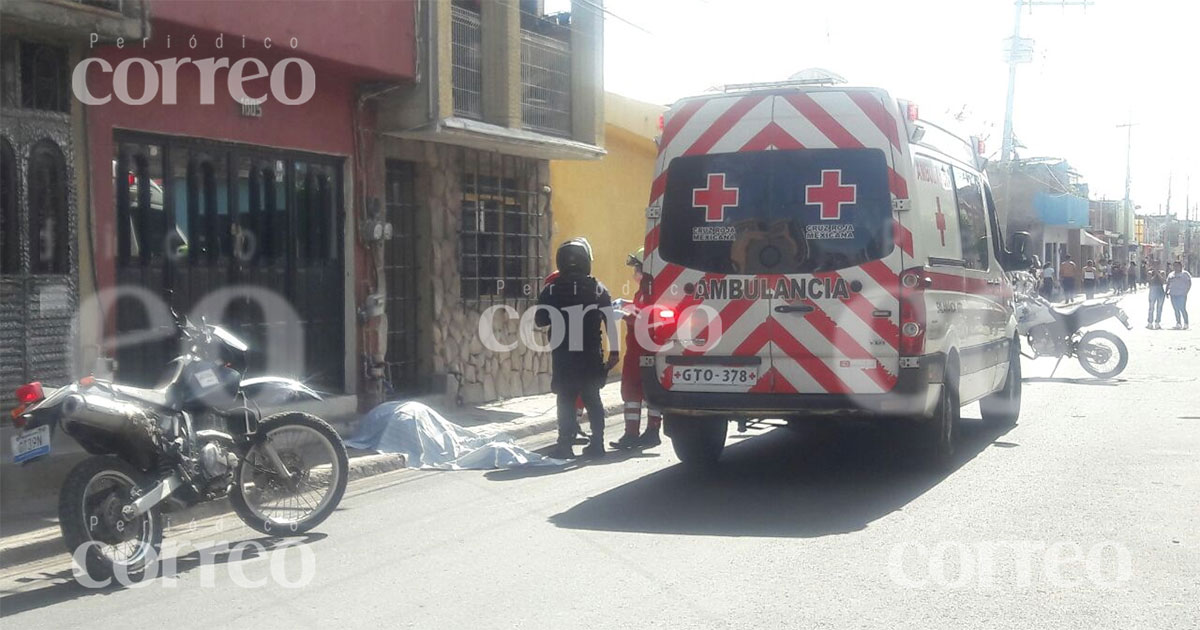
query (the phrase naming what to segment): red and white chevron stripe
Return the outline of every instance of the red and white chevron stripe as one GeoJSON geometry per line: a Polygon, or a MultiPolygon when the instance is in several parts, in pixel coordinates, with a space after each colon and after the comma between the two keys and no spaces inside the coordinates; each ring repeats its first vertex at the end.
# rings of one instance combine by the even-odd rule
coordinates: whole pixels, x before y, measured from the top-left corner
{"type": "MultiPolygon", "coordinates": [[[[895,215],[894,234],[897,245],[886,259],[817,276],[861,284],[861,290],[844,299],[805,300],[814,309],[807,313],[774,313],[768,300],[700,299],[686,293],[683,288],[714,276],[664,261],[659,254],[660,218],[648,218],[645,243],[646,271],[653,276],[653,302],[674,306],[681,315],[690,306],[704,304],[721,314],[722,341],[708,352],[715,355],[768,356],[772,366],[749,391],[791,392],[874,393],[890,391],[896,380],[899,337],[898,270],[903,268],[904,256],[912,256],[912,234],[895,215]]],[[[876,90],[815,90],[807,91],[721,95],[684,101],[666,115],[650,202],[661,207],[668,166],[676,156],[778,149],[878,147],[889,153],[891,166],[905,159],[899,135],[902,126],[876,90]]],[[[905,177],[889,166],[889,185],[893,199],[906,199],[909,191],[905,177]]],[[[671,388],[671,372],[659,363],[662,386],[671,388]]],[[[685,354],[705,354],[692,347],[681,351],[685,354]]]]}

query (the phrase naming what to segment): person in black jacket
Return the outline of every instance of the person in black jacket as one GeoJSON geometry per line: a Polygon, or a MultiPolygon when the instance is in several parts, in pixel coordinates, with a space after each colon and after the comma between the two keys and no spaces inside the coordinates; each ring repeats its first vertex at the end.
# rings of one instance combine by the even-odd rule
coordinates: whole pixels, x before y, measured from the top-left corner
{"type": "Polygon", "coordinates": [[[563,459],[575,457],[572,446],[576,431],[575,400],[581,398],[586,409],[591,429],[590,442],[584,450],[584,456],[598,457],[604,454],[605,413],[599,394],[608,373],[619,361],[616,338],[616,322],[609,292],[591,273],[591,257],[585,246],[576,239],[562,244],[555,255],[559,275],[542,289],[534,322],[541,327],[551,326],[552,356],[552,391],[557,395],[558,441],[552,457],[563,459]],[[610,351],[605,362],[601,328],[607,328],[610,351]]]}

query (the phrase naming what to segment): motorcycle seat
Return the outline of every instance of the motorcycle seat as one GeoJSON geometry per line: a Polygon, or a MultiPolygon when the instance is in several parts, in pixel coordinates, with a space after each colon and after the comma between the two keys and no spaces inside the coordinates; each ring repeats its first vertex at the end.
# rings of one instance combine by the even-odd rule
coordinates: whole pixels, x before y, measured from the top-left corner
{"type": "Polygon", "coordinates": [[[146,389],[123,385],[118,385],[114,384],[112,387],[115,392],[133,399],[156,406],[164,408],[169,408],[170,406],[166,389],[146,389]]]}
{"type": "Polygon", "coordinates": [[[1057,305],[1052,306],[1051,309],[1056,313],[1066,316],[1074,313],[1083,305],[1083,301],[1061,306],[1057,305]]]}

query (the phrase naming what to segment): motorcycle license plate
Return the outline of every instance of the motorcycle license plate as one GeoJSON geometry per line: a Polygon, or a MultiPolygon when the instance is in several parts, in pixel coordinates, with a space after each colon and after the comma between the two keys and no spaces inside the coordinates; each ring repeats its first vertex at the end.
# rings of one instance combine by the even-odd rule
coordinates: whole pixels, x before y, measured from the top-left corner
{"type": "Polygon", "coordinates": [[[43,425],[31,430],[25,431],[11,438],[13,457],[14,463],[22,463],[50,453],[50,425],[43,425]]]}
{"type": "Polygon", "coordinates": [[[727,388],[732,389],[744,389],[754,386],[758,381],[759,375],[757,366],[677,366],[672,368],[672,377],[673,389],[685,389],[706,390],[727,388]]]}

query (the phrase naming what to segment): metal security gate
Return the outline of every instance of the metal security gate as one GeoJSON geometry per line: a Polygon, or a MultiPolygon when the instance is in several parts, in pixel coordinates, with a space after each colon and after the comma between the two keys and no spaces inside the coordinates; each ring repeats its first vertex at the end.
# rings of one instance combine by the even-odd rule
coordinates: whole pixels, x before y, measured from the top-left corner
{"type": "Polygon", "coordinates": [[[116,135],[113,171],[116,202],[117,252],[117,284],[126,291],[116,304],[116,332],[122,336],[154,328],[159,338],[117,348],[117,376],[126,382],[153,384],[178,348],[172,329],[150,319],[146,300],[161,299],[182,314],[230,287],[250,287],[226,303],[217,318],[250,344],[248,374],[262,374],[269,359],[287,365],[290,374],[326,391],[344,390],[344,324],[342,171],[341,160],[323,156],[191,139],[122,132],[116,135]],[[273,331],[300,329],[303,344],[268,343],[273,331]]]}
{"type": "Polygon", "coordinates": [[[388,159],[385,164],[386,176],[386,215],[393,228],[392,236],[385,245],[383,267],[386,279],[387,349],[385,358],[388,382],[391,388],[389,398],[423,392],[427,388],[427,380],[420,377],[419,367],[417,259],[416,252],[416,179],[414,163],[388,159]]]}
{"type": "Polygon", "coordinates": [[[73,323],[78,300],[76,282],[77,272],[75,191],[71,183],[74,177],[68,117],[44,112],[37,118],[23,110],[7,111],[0,118],[0,407],[12,407],[16,387],[34,380],[58,387],[70,380],[75,342],[73,323]]]}

